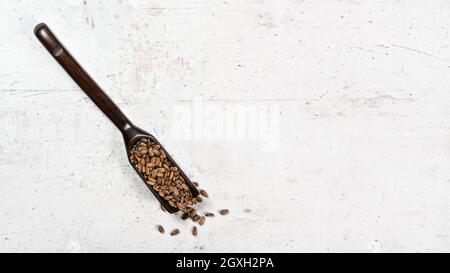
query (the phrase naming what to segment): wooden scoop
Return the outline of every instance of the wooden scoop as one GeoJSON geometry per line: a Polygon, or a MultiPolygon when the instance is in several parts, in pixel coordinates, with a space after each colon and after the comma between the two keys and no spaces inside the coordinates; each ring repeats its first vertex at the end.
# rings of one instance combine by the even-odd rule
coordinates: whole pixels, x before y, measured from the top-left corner
{"type": "MultiPolygon", "coordinates": [[[[121,111],[79,64],[59,41],[45,23],[40,23],[34,28],[34,33],[38,39],[48,51],[65,70],[86,94],[115,125],[122,132],[125,144],[128,159],[131,165],[130,156],[130,152],[134,144],[142,138],[147,138],[160,145],[172,165],[178,168],[181,176],[183,177],[190,190],[193,197],[199,196],[199,192],[182,170],[160,143],[154,136],[134,125],[121,111]]],[[[143,181],[152,192],[162,205],[170,214],[178,211],[178,209],[172,206],[153,189],[153,187],[147,184],[142,174],[132,165],[143,181]]]]}

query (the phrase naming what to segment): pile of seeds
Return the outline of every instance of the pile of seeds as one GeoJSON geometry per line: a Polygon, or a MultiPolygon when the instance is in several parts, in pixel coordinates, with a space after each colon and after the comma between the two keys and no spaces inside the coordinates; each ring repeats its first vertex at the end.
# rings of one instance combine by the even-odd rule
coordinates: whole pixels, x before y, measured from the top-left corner
{"type": "MultiPolygon", "coordinates": [[[[198,222],[199,225],[204,225],[207,217],[214,217],[213,213],[208,212],[200,216],[192,206],[204,201],[201,196],[193,197],[189,187],[180,173],[177,167],[172,164],[161,147],[156,143],[151,140],[146,138],[142,138],[133,145],[130,154],[130,161],[139,173],[143,175],[145,182],[153,188],[161,197],[167,201],[169,205],[182,211],[181,219],[185,220],[189,217],[194,222],[198,222]]],[[[199,191],[203,197],[208,198],[209,196],[205,190],[201,189],[199,191]]],[[[169,235],[174,236],[180,233],[179,229],[174,229],[169,235]]],[[[227,209],[219,210],[219,214],[225,215],[229,212],[227,209]]],[[[164,229],[161,225],[157,225],[157,228],[160,233],[164,233],[164,229]]],[[[195,226],[191,233],[196,237],[198,232],[195,226]]],[[[196,188],[200,185],[196,182],[192,182],[196,188]]],[[[165,210],[161,205],[161,210],[165,210]]]]}
{"type": "Polygon", "coordinates": [[[193,197],[184,179],[181,175],[177,167],[173,166],[171,162],[167,158],[165,153],[159,145],[147,139],[143,138],[134,145],[131,151],[130,159],[135,168],[144,176],[146,183],[153,187],[153,189],[173,207],[185,212],[190,212],[193,210],[191,206],[203,201],[200,197],[196,198],[193,197]]]}

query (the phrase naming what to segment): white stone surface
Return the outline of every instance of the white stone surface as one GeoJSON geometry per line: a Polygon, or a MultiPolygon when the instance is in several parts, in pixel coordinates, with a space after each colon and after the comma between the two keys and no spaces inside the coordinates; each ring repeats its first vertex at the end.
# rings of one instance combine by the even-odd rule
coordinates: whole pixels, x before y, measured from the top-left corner
{"type": "Polygon", "coordinates": [[[172,1],[125,0],[119,1],[29,1],[1,0],[0,16],[0,251],[37,252],[53,251],[110,252],[194,252],[247,251],[251,252],[346,251],[450,251],[450,3],[444,0],[376,1],[229,1],[172,1]],[[47,23],[78,60],[137,125],[155,134],[189,174],[210,192],[213,198],[205,205],[207,209],[229,208],[232,214],[208,221],[195,238],[188,234],[191,224],[160,211],[157,202],[128,164],[120,133],[82,92],[32,35],[33,26],[42,21],[47,23]],[[206,129],[197,137],[175,132],[181,117],[173,114],[183,108],[191,109],[197,100],[216,109],[231,107],[278,107],[277,126],[269,131],[279,137],[264,146],[259,139],[219,139],[206,129]],[[178,237],[162,236],[155,231],[154,224],[163,224],[167,229],[179,227],[183,233],[178,237]]]}

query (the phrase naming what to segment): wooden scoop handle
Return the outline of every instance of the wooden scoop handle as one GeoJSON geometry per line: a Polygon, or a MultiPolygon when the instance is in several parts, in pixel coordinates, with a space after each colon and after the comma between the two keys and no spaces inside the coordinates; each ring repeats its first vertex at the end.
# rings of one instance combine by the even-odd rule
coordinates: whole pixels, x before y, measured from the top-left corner
{"type": "Polygon", "coordinates": [[[46,24],[40,23],[34,28],[34,33],[38,39],[48,51],[57,61],[87,95],[119,129],[123,132],[132,127],[133,125],[121,111],[96,83],[58,40],[46,24]]]}

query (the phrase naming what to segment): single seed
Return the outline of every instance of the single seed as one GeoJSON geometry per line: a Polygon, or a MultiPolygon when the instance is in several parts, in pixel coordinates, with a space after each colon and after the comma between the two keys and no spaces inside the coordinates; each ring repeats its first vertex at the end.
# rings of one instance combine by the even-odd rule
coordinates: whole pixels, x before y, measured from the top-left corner
{"type": "Polygon", "coordinates": [[[166,212],[166,210],[162,204],[160,204],[160,209],[165,212],[166,212]]]}
{"type": "Polygon", "coordinates": [[[178,235],[180,232],[180,230],[176,228],[177,229],[172,230],[170,234],[172,236],[178,235]]]}
{"type": "Polygon", "coordinates": [[[208,198],[208,194],[205,190],[201,189],[203,190],[200,190],[200,194],[205,197],[208,198]]]}
{"type": "Polygon", "coordinates": [[[196,197],[197,202],[202,202],[203,201],[201,197],[199,196],[196,197]]]}
{"type": "Polygon", "coordinates": [[[198,233],[197,228],[196,226],[193,226],[192,230],[192,234],[193,236],[197,236],[198,233]]]}
{"type": "Polygon", "coordinates": [[[189,214],[185,212],[185,213],[182,214],[181,217],[182,220],[187,220],[185,219],[189,218],[189,214]]]}
{"type": "Polygon", "coordinates": [[[194,221],[192,222],[196,222],[200,220],[202,218],[198,215],[195,215],[192,220],[194,221]]]}
{"type": "Polygon", "coordinates": [[[189,214],[190,218],[194,218],[196,215],[196,210],[194,209],[192,209],[189,214]]]}
{"type": "Polygon", "coordinates": [[[223,215],[227,215],[229,212],[229,210],[227,209],[222,209],[218,211],[219,213],[219,214],[223,215]]]}
{"type": "Polygon", "coordinates": [[[207,212],[206,214],[205,212],[205,216],[208,217],[214,217],[215,216],[214,213],[207,212]]]}
{"type": "Polygon", "coordinates": [[[197,182],[193,182],[193,184],[195,187],[199,187],[199,183],[197,182]]]}
{"type": "Polygon", "coordinates": [[[199,225],[202,225],[200,226],[204,225],[206,219],[203,215],[202,217],[200,217],[199,221],[199,225]]]}
{"type": "Polygon", "coordinates": [[[175,188],[174,187],[173,194],[176,196],[180,195],[179,194],[179,190],[175,188]]]}
{"type": "Polygon", "coordinates": [[[162,225],[158,225],[156,226],[158,231],[162,234],[164,234],[164,230],[165,231],[162,225]]]}

